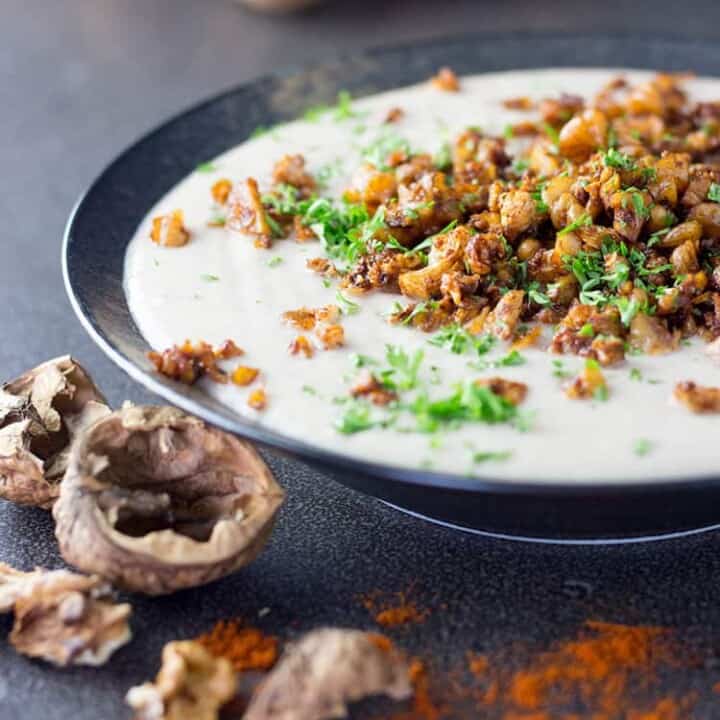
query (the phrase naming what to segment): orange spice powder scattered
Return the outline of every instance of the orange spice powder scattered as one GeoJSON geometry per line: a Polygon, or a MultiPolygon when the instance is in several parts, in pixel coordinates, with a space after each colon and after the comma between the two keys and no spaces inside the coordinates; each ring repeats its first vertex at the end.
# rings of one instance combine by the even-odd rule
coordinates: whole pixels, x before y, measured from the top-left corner
{"type": "Polygon", "coordinates": [[[389,594],[375,592],[361,597],[362,604],[373,616],[375,622],[384,627],[390,628],[411,623],[423,623],[430,614],[430,610],[425,608],[419,608],[417,604],[409,599],[408,595],[412,591],[389,594]]]}
{"type": "Polygon", "coordinates": [[[696,660],[689,648],[681,647],[672,631],[660,627],[622,625],[588,620],[575,637],[552,645],[549,649],[538,653],[520,644],[489,655],[468,652],[463,666],[431,672],[422,661],[416,660],[410,668],[414,692],[411,711],[402,711],[390,716],[390,720],[447,720],[459,718],[497,720],[690,720],[698,696],[693,692],[670,695],[663,691],[660,673],[674,667],[692,667],[696,660]]]}
{"type": "Polygon", "coordinates": [[[252,671],[266,671],[273,667],[278,657],[278,638],[266,635],[256,628],[243,626],[237,619],[229,621],[220,621],[207,633],[198,637],[197,641],[216,657],[223,657],[231,662],[235,670],[239,672],[252,671]]]}

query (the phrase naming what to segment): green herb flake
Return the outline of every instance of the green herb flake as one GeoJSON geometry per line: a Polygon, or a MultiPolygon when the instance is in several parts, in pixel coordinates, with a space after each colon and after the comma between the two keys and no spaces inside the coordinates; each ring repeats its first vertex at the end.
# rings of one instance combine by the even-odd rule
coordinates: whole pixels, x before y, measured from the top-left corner
{"type": "Polygon", "coordinates": [[[637,166],[634,160],[628,155],[619,151],[615,147],[610,147],[602,156],[603,164],[608,167],[629,171],[637,170],[637,166]]]}
{"type": "Polygon", "coordinates": [[[306,394],[313,396],[317,396],[317,391],[313,386],[307,385],[303,385],[302,387],[302,391],[306,394]]]}
{"type": "Polygon", "coordinates": [[[350,300],[339,291],[337,291],[336,296],[336,300],[340,307],[342,313],[348,315],[353,315],[359,312],[360,308],[360,305],[350,300]]]}
{"type": "Polygon", "coordinates": [[[593,224],[592,217],[588,213],[584,213],[578,218],[557,232],[557,235],[560,236],[576,230],[582,227],[590,226],[593,224]]]}
{"type": "Polygon", "coordinates": [[[270,259],[267,263],[268,267],[269,267],[273,268],[278,266],[283,263],[283,258],[280,256],[274,256],[274,257],[270,259]]]}
{"type": "Polygon", "coordinates": [[[551,125],[549,123],[545,122],[542,127],[549,138],[554,145],[558,147],[560,139],[559,136],[559,132],[551,125]]]}
{"type": "Polygon", "coordinates": [[[596,335],[593,326],[589,323],[587,323],[582,326],[578,332],[578,336],[585,338],[592,338],[596,335]]]}
{"type": "Polygon", "coordinates": [[[509,140],[513,138],[514,136],[514,130],[512,124],[506,124],[503,130],[503,135],[505,139],[509,140]]]}
{"type": "Polygon", "coordinates": [[[652,448],[652,444],[649,440],[644,438],[641,438],[636,440],[633,446],[633,450],[636,456],[642,457],[646,455],[650,452],[652,448]]]}
{"type": "Polygon", "coordinates": [[[378,364],[376,360],[371,357],[367,355],[357,353],[353,353],[350,357],[350,360],[354,368],[362,368],[378,364]]]}
{"type": "Polygon", "coordinates": [[[472,457],[472,462],[477,464],[492,461],[504,461],[512,457],[512,451],[479,451],[477,452],[473,452],[472,457]]]}
{"type": "Polygon", "coordinates": [[[712,182],[710,186],[708,192],[707,196],[709,200],[715,202],[720,203],[720,184],[712,182]]]}
{"type": "Polygon", "coordinates": [[[552,361],[553,369],[552,373],[554,377],[561,379],[565,379],[571,377],[572,373],[566,369],[562,360],[556,359],[552,361]]]}
{"type": "Polygon", "coordinates": [[[631,380],[639,382],[642,381],[642,372],[637,368],[634,367],[630,369],[630,373],[629,376],[631,380]]]}
{"type": "Polygon", "coordinates": [[[386,360],[388,367],[379,371],[376,376],[385,387],[392,390],[413,390],[418,384],[418,374],[424,358],[424,352],[420,350],[415,351],[412,355],[396,345],[387,344],[386,349],[386,360]]]}
{"type": "Polygon", "coordinates": [[[211,162],[202,163],[196,167],[196,172],[201,173],[211,173],[216,171],[217,167],[211,162]]]}
{"type": "Polygon", "coordinates": [[[220,277],[216,275],[212,274],[203,274],[200,276],[203,281],[210,282],[216,282],[220,280],[220,277]]]}

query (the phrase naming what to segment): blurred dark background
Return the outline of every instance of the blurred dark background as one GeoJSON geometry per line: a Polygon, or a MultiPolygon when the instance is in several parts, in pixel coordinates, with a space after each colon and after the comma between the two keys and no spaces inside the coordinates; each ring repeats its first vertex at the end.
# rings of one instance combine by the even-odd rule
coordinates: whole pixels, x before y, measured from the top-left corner
{"type": "MultiPolygon", "coordinates": [[[[449,34],[536,31],[646,33],[720,42],[720,2],[634,3],[617,0],[602,3],[477,0],[334,0],[295,15],[262,15],[225,0],[0,0],[0,248],[0,370],[7,379],[47,358],[72,351],[89,368],[112,402],[150,400],[97,350],[73,316],[62,286],[59,258],[62,229],[74,201],[103,166],[138,136],[191,103],[274,69],[318,61],[337,53],[449,34]]],[[[440,657],[531,638],[542,644],[571,631],[588,616],[676,626],[711,649],[691,674],[673,680],[705,693],[694,718],[718,718],[709,688],[720,677],[713,647],[720,647],[720,611],[716,597],[720,571],[720,537],[716,534],[656,545],[613,548],[527,546],[460,535],[407,518],[332,483],[292,462],[272,461],[290,496],[269,552],[244,573],[214,586],[157,601],[137,601],[136,640],[103,671],[58,672],[16,656],[4,641],[0,643],[0,720],[45,720],[126,718],[121,699],[128,686],[154,674],[162,642],[197,633],[228,613],[253,617],[259,608],[271,607],[267,626],[279,632],[326,623],[368,625],[368,617],[354,596],[383,581],[388,591],[401,590],[415,582],[426,602],[447,605],[419,631],[409,630],[401,640],[405,646],[440,657]]],[[[0,559],[27,567],[59,565],[49,518],[43,513],[0,503],[0,559]]],[[[9,632],[10,620],[0,617],[0,637],[9,632]]]]}

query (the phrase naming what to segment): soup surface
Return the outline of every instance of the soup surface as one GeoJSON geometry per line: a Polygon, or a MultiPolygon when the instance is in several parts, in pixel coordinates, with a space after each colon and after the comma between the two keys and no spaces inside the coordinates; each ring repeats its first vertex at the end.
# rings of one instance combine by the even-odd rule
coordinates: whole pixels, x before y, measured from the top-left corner
{"type": "MultiPolygon", "coordinates": [[[[388,323],[394,304],[407,298],[378,290],[358,297],[305,267],[308,260],[323,254],[318,241],[275,240],[270,248],[257,248],[249,237],[207,224],[214,214],[209,188],[220,179],[256,178],[261,189],[270,187],[273,163],[285,153],[302,153],[309,172],[324,179],[323,196],[340,196],[363,158],[363,150],[388,136],[401,136],[411,147],[438,154],[445,142],[470,126],[480,126],[484,133],[502,136],[507,125],[532,118],[533,114],[505,108],[503,101],[511,97],[546,98],[564,92],[590,97],[621,70],[547,70],[487,74],[463,78],[460,93],[443,92],[427,83],[353,101],[346,112],[330,111],[277,127],[219,156],[179,183],[148,213],[128,247],[124,285],[135,321],[150,344],[159,351],[188,339],[218,344],[231,337],[246,353],[225,365],[230,371],[240,362],[261,370],[257,380],[247,388],[200,379],[201,387],[230,408],[288,436],[333,451],[376,462],[516,481],[653,481],[684,476],[708,476],[716,472],[718,416],[693,414],[672,399],[674,385],[683,379],[718,386],[718,366],[704,351],[705,342],[695,338],[668,355],[628,354],[623,362],[601,370],[607,382],[607,399],[569,400],[563,387],[585,367],[585,358],[546,352],[553,328],[544,325],[542,341],[509,359],[510,345],[502,340],[480,356],[471,349],[459,354],[429,341],[435,336],[408,325],[388,323]],[[417,426],[417,408],[386,423],[387,409],[349,400],[349,390],[361,366],[390,369],[387,345],[406,354],[409,362],[423,352],[416,379],[428,398],[451,398],[458,384],[477,378],[498,376],[527,384],[527,396],[512,423],[452,422],[433,428],[417,426]],[[316,308],[330,304],[340,306],[345,345],[328,351],[319,347],[312,358],[289,354],[288,345],[301,333],[282,319],[283,312],[303,307],[316,308]],[[150,241],[152,218],[181,208],[191,241],[181,247],[162,247],[150,241]],[[260,386],[267,393],[267,406],[260,412],[248,406],[248,396],[260,386]],[[390,127],[383,123],[389,110],[400,107],[405,115],[390,127]]],[[[720,81],[694,78],[686,86],[692,99],[720,99],[720,81]]],[[[630,81],[641,81],[650,74],[622,71],[630,81]]],[[[523,139],[509,138],[510,150],[523,139]]]]}

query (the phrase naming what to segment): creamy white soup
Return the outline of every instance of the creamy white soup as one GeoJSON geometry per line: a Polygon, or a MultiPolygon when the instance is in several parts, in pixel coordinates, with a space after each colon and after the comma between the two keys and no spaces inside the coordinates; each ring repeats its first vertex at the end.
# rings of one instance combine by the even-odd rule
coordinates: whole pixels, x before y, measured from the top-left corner
{"type": "MultiPolygon", "coordinates": [[[[391,132],[413,147],[434,154],[465,128],[478,125],[484,133],[502,136],[507,125],[537,118],[535,113],[507,109],[502,102],[510,97],[547,98],[563,92],[590,97],[620,70],[551,70],[493,73],[462,78],[460,92],[443,92],[427,83],[352,101],[349,112],[330,111],[274,128],[219,156],[180,182],[147,215],[127,248],[125,289],[134,319],[151,346],[161,350],[188,339],[218,344],[230,337],[246,351],[243,357],[225,362],[228,371],[240,363],[260,369],[258,380],[246,387],[200,379],[199,386],[234,411],[290,437],[350,456],[382,463],[518,481],[652,481],[684,476],[707,476],[717,473],[717,416],[692,414],[672,399],[674,384],[684,379],[710,386],[720,384],[717,364],[704,351],[704,340],[684,341],[675,352],[660,356],[628,353],[624,361],[601,369],[607,384],[607,396],[572,401],[563,390],[584,367],[586,359],[571,354],[557,355],[546,352],[553,326],[544,326],[542,340],[534,347],[520,349],[518,364],[508,358],[511,343],[500,341],[481,356],[471,348],[461,354],[430,342],[435,334],[387,321],[395,302],[408,303],[401,295],[376,290],[359,296],[306,268],[307,260],[323,255],[319,241],[275,240],[267,250],[241,234],[208,225],[215,212],[209,190],[218,179],[256,178],[262,191],[270,188],[273,163],[285,153],[302,153],[309,172],[324,179],[323,196],[340,197],[363,158],[363,150],[391,132]],[[418,426],[416,414],[399,410],[393,423],[372,424],[388,415],[387,407],[361,406],[369,428],[356,432],[341,432],[343,419],[358,402],[347,399],[360,363],[373,371],[388,367],[387,345],[400,349],[410,358],[422,351],[416,386],[431,399],[450,398],[458,384],[477,378],[497,376],[527,384],[528,394],[511,423],[447,422],[427,432],[418,426]],[[331,304],[340,305],[346,343],[340,348],[325,351],[308,331],[317,348],[312,358],[289,355],[288,346],[300,332],[281,319],[284,312],[302,307],[315,308],[331,304]],[[181,208],[191,241],[181,247],[162,247],[149,240],[152,218],[181,208]],[[248,406],[248,396],[260,386],[267,393],[267,407],[259,412],[248,406]],[[389,110],[402,107],[404,116],[391,126],[382,124],[389,110]]],[[[685,86],[693,99],[720,99],[720,81],[694,78],[685,86]]],[[[632,82],[651,77],[644,72],[622,72],[632,82]]],[[[512,137],[507,141],[510,152],[526,141],[512,137]]]]}

